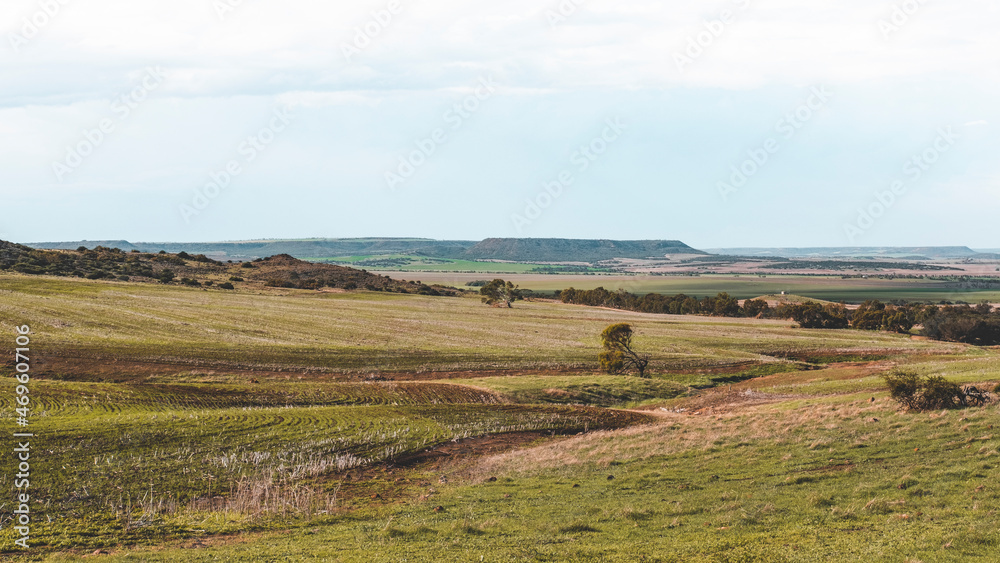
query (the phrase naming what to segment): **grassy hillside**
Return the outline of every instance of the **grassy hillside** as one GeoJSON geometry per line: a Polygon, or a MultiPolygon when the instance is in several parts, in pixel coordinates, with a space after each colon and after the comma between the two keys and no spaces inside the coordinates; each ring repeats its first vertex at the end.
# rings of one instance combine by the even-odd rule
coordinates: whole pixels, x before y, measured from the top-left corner
{"type": "Polygon", "coordinates": [[[963,349],[955,344],[913,341],[903,336],[859,331],[810,331],[792,328],[791,322],[641,314],[543,302],[518,302],[513,309],[489,308],[475,298],[447,298],[379,292],[335,293],[267,288],[251,291],[223,292],[177,286],[21,276],[1,277],[0,321],[11,325],[30,318],[34,331],[50,345],[43,349],[39,370],[54,377],[120,380],[157,374],[230,369],[251,371],[364,377],[368,373],[522,370],[595,370],[600,331],[612,322],[631,321],[638,330],[640,347],[651,355],[653,373],[691,373],[703,370],[732,371],[760,363],[785,362],[788,356],[825,350],[833,356],[888,355],[944,353],[963,349]],[[139,363],[129,372],[113,368],[112,361],[120,365],[139,363]]]}
{"type": "MultiPolygon", "coordinates": [[[[313,558],[346,561],[450,560],[647,561],[993,561],[1000,539],[992,520],[1000,505],[996,406],[930,413],[902,413],[888,397],[879,374],[899,368],[990,388],[1000,379],[1000,351],[871,332],[795,329],[786,322],[649,315],[544,302],[518,302],[513,309],[490,308],[471,297],[448,298],[383,292],[322,292],[259,286],[224,292],[186,286],[11,274],[0,275],[0,326],[32,325],[31,428],[39,438],[32,456],[33,552],[15,552],[9,519],[0,521],[0,550],[6,560],[78,560],[84,555],[119,561],[274,561],[313,558]],[[633,323],[638,348],[652,356],[652,379],[595,374],[599,330],[616,321],[633,323]]],[[[0,421],[13,428],[13,393],[0,394],[0,421]]],[[[0,465],[0,487],[11,488],[11,456],[0,465]]],[[[0,378],[13,379],[11,356],[0,365],[0,378]]]]}
{"type": "Polygon", "coordinates": [[[72,250],[38,250],[26,246],[0,241],[0,270],[33,275],[49,275],[95,279],[111,279],[123,281],[158,282],[162,284],[174,283],[197,287],[202,286],[230,290],[236,287],[259,286],[317,289],[325,287],[433,295],[457,295],[456,291],[441,287],[435,288],[415,282],[406,282],[352,268],[328,264],[316,264],[299,260],[285,254],[234,264],[213,260],[203,255],[156,253],[144,253],[100,246],[90,249],[83,248],[72,250]]]}

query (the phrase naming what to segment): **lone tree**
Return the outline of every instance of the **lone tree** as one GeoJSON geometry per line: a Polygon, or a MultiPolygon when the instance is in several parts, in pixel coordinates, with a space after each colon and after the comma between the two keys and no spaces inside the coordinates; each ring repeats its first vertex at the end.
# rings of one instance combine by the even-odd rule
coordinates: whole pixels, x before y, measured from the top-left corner
{"type": "Polygon", "coordinates": [[[483,297],[482,302],[493,306],[505,306],[511,309],[513,301],[523,299],[523,295],[516,285],[511,282],[506,282],[501,279],[495,279],[485,285],[480,289],[480,293],[483,297]]]}
{"type": "Polygon", "coordinates": [[[621,374],[631,369],[636,369],[639,377],[646,378],[645,371],[649,361],[649,356],[639,354],[633,350],[632,343],[633,331],[631,325],[624,323],[609,325],[601,334],[602,343],[604,350],[599,355],[599,361],[602,369],[610,374],[621,374]]]}

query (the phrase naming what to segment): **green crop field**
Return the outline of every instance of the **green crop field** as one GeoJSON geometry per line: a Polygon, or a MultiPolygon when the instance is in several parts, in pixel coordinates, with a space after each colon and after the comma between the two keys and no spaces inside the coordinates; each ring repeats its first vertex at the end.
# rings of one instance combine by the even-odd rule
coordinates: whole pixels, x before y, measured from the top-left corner
{"type": "MultiPolygon", "coordinates": [[[[873,332],[801,329],[786,321],[641,314],[542,301],[517,302],[512,309],[485,307],[478,298],[270,289],[223,292],[176,286],[9,275],[0,277],[0,321],[13,347],[15,325],[31,324],[32,550],[14,549],[9,500],[0,501],[0,556],[11,561],[73,561],[90,557],[118,561],[481,561],[994,561],[1000,542],[995,516],[1000,510],[1000,413],[996,404],[950,411],[904,412],[889,398],[880,374],[902,369],[990,389],[1000,380],[1000,350],[873,332]],[[651,356],[650,379],[598,374],[599,332],[616,321],[633,324],[637,348],[651,356]]],[[[14,429],[14,385],[0,393],[0,424],[14,429]]],[[[0,470],[0,487],[13,495],[14,458],[6,455],[0,470]]],[[[0,365],[0,378],[13,383],[13,356],[0,365]]]]}
{"type": "Polygon", "coordinates": [[[452,259],[441,259],[433,258],[425,259],[404,255],[368,255],[364,256],[350,256],[329,258],[313,257],[307,257],[302,260],[318,262],[326,262],[373,270],[382,270],[387,268],[379,263],[396,263],[389,270],[398,276],[399,272],[455,272],[489,274],[516,274],[530,272],[536,268],[545,266],[541,264],[505,262],[479,261],[452,259]]]}

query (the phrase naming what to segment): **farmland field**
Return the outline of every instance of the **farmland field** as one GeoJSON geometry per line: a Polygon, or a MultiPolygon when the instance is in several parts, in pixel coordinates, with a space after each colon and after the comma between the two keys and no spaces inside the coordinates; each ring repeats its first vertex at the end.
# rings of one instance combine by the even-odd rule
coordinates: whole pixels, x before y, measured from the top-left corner
{"type": "MultiPolygon", "coordinates": [[[[765,277],[750,275],[722,275],[674,276],[603,274],[584,275],[574,274],[545,275],[524,273],[502,276],[524,288],[540,292],[548,292],[574,287],[578,289],[593,289],[601,285],[610,290],[625,289],[633,293],[685,294],[700,297],[726,292],[740,299],[753,298],[763,295],[786,293],[837,302],[860,303],[867,299],[922,301],[965,301],[971,303],[986,301],[1000,304],[1000,289],[983,289],[966,282],[898,278],[894,279],[862,278],[843,279],[838,276],[769,275],[765,277]]],[[[483,274],[429,272],[420,274],[420,281],[462,287],[472,281],[484,279],[483,274]]],[[[397,272],[384,271],[380,273],[394,277],[406,277],[397,272]]]]}
{"type": "Polygon", "coordinates": [[[508,274],[515,273],[526,273],[544,265],[540,264],[513,262],[476,261],[468,260],[427,258],[423,259],[402,255],[370,255],[366,256],[350,256],[331,258],[317,258],[305,257],[304,260],[320,262],[326,262],[373,270],[379,269],[391,265],[391,270],[397,274],[401,272],[452,272],[508,274]]]}
{"type": "MultiPolygon", "coordinates": [[[[32,325],[32,520],[32,551],[11,550],[14,532],[6,519],[0,532],[4,559],[66,561],[94,555],[114,561],[298,560],[399,561],[418,554],[421,561],[840,561],[991,561],[998,547],[1000,416],[995,405],[950,411],[904,413],[889,398],[880,375],[899,368],[990,389],[1000,380],[1000,351],[876,332],[799,329],[789,321],[642,314],[540,301],[517,302],[512,309],[486,307],[477,298],[263,288],[224,292],[177,286],[8,275],[0,277],[0,325],[32,325]],[[649,379],[598,373],[599,333],[615,321],[634,325],[637,345],[651,357],[649,379]]],[[[13,428],[15,394],[0,392],[0,421],[13,428]]],[[[2,488],[13,492],[10,456],[0,470],[2,488]]],[[[13,361],[4,361],[0,376],[13,382],[13,361]]]]}

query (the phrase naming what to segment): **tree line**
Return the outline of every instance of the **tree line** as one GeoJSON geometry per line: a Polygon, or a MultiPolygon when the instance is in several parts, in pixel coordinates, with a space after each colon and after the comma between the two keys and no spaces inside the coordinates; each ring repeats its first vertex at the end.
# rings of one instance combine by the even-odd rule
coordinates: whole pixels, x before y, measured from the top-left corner
{"type": "Polygon", "coordinates": [[[885,331],[908,334],[917,326],[922,327],[921,334],[937,340],[966,343],[981,346],[1000,345],[1000,311],[994,311],[990,304],[970,305],[938,305],[922,303],[884,303],[877,300],[867,300],[852,312],[842,303],[822,303],[814,301],[802,303],[784,303],[772,308],[764,299],[748,299],[742,304],[735,298],[724,292],[712,297],[697,298],[683,294],[667,295],[652,293],[639,296],[624,290],[612,291],[599,287],[593,290],[568,289],[556,292],[556,297],[565,303],[604,307],[656,314],[699,315],[780,319],[794,320],[803,328],[841,329],[852,328],[860,330],[885,331]]]}

